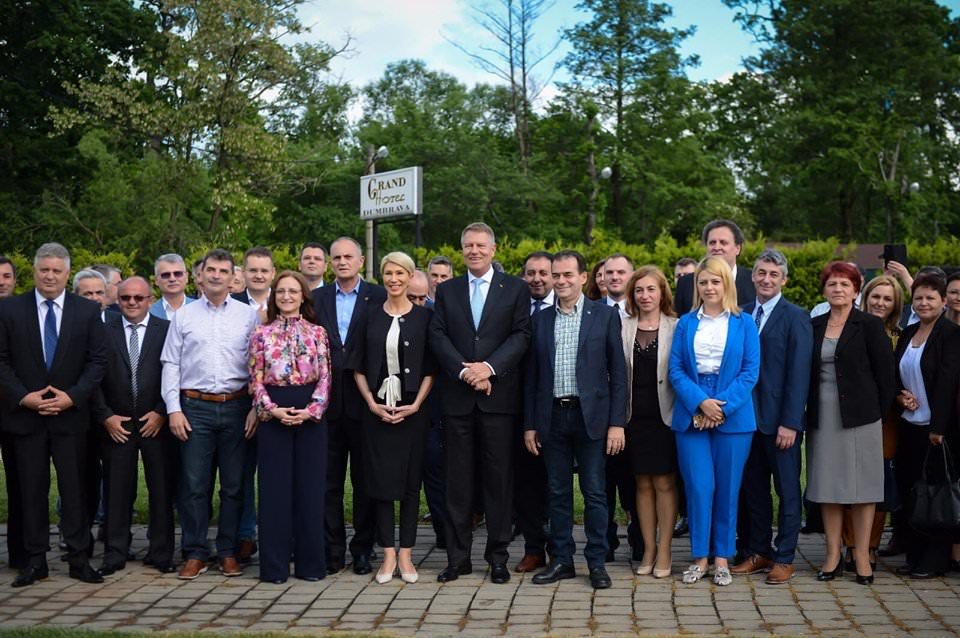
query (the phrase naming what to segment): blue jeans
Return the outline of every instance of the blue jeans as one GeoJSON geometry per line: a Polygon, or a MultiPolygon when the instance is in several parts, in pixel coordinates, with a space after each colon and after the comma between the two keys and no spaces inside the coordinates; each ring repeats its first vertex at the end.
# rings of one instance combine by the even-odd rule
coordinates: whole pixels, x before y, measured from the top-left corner
{"type": "Polygon", "coordinates": [[[246,451],[246,441],[244,437],[244,421],[252,403],[248,397],[221,403],[203,401],[182,396],[181,407],[192,428],[187,440],[181,444],[181,471],[180,502],[183,551],[188,559],[206,560],[210,554],[207,539],[212,462],[215,451],[218,459],[220,486],[220,511],[216,541],[217,555],[221,558],[234,556],[238,543],[238,531],[242,501],[243,468],[246,451]]]}
{"type": "Polygon", "coordinates": [[[587,542],[584,553],[589,568],[603,567],[608,545],[606,534],[608,519],[605,486],[605,439],[591,440],[587,433],[579,404],[569,407],[554,406],[550,432],[541,443],[547,475],[548,493],[547,511],[550,523],[549,552],[555,562],[572,566],[576,546],[573,537],[573,479],[575,458],[579,469],[579,482],[584,501],[584,519],[587,542]]]}

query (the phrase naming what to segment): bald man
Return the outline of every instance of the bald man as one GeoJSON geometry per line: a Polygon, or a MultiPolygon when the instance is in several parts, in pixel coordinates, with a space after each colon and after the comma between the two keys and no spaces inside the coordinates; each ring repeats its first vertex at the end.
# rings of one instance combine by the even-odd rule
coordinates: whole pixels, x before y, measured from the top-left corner
{"type": "Polygon", "coordinates": [[[121,314],[110,313],[106,319],[107,371],[92,401],[93,418],[98,425],[105,472],[106,519],[105,550],[100,574],[109,575],[124,569],[130,545],[131,503],[136,494],[138,459],[142,454],[149,495],[149,548],[145,561],[163,573],[177,571],[173,562],[174,540],[173,500],[176,481],[175,464],[178,447],[166,423],[166,409],[161,394],[161,354],[170,322],[151,315],[152,293],[149,283],[141,277],[132,277],[118,284],[117,295],[121,314]]]}

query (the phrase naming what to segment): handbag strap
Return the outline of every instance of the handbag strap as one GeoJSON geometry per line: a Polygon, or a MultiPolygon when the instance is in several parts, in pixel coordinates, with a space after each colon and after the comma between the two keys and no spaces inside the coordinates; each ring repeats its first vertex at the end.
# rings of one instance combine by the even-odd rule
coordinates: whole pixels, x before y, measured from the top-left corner
{"type": "Polygon", "coordinates": [[[952,458],[945,438],[939,446],[929,444],[925,455],[921,475],[922,480],[927,483],[927,469],[930,452],[937,447],[941,448],[941,452],[943,456],[946,482],[953,483],[956,475],[952,458]]]}

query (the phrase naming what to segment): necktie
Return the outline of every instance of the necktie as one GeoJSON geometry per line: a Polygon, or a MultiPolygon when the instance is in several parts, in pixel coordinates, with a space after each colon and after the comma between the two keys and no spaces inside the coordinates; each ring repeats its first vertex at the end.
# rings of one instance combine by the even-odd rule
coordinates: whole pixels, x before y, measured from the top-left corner
{"type": "Polygon", "coordinates": [[[138,373],[139,351],[139,339],[138,328],[139,324],[130,324],[129,351],[128,349],[131,369],[131,382],[133,399],[135,404],[138,394],[138,373]]]}
{"type": "Polygon", "coordinates": [[[45,363],[48,371],[52,368],[52,364],[55,356],[58,340],[58,335],[55,311],[55,304],[53,300],[46,300],[47,310],[44,325],[45,363]]]}
{"type": "Polygon", "coordinates": [[[481,286],[485,281],[481,279],[476,279],[473,281],[474,289],[470,302],[472,316],[475,328],[478,329],[481,318],[484,301],[481,291],[481,286]]]}
{"type": "Polygon", "coordinates": [[[543,301],[538,299],[534,301],[534,306],[531,314],[535,314],[537,312],[542,308],[544,303],[543,301]]]}
{"type": "Polygon", "coordinates": [[[756,326],[759,332],[761,326],[762,320],[764,313],[763,306],[759,305],[756,312],[755,319],[756,326]]]}

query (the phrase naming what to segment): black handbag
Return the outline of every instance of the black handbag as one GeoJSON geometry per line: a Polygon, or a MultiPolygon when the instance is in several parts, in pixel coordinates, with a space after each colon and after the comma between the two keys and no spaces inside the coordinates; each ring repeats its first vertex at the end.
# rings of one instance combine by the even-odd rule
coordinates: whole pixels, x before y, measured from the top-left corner
{"type": "Polygon", "coordinates": [[[940,447],[943,456],[945,481],[937,483],[930,483],[927,478],[927,468],[930,458],[931,449],[927,450],[920,479],[912,486],[913,507],[910,522],[913,527],[920,530],[943,531],[960,529],[960,480],[957,479],[949,449],[945,440],[941,445],[930,448],[940,447]]]}

